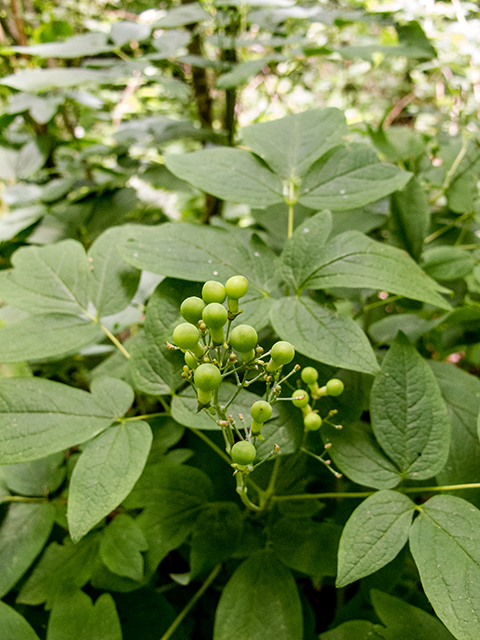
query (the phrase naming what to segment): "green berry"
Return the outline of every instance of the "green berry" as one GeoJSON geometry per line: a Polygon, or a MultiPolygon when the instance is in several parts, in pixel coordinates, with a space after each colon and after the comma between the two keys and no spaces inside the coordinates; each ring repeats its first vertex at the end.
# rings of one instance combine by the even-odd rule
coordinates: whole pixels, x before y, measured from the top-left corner
{"type": "Polygon", "coordinates": [[[301,375],[301,377],[302,381],[306,384],[313,384],[317,381],[318,377],[318,373],[317,370],[312,367],[306,367],[302,370],[301,375]]]}
{"type": "Polygon", "coordinates": [[[228,313],[226,308],[221,304],[216,302],[212,302],[207,305],[203,311],[202,318],[206,325],[210,329],[218,329],[223,327],[226,323],[228,319],[228,313]]]}
{"type": "Polygon", "coordinates": [[[243,324],[244,325],[239,325],[233,329],[230,335],[230,343],[232,347],[241,353],[245,353],[249,352],[257,346],[258,338],[256,330],[249,325],[243,324]]]}
{"type": "Polygon", "coordinates": [[[184,359],[186,363],[190,369],[195,369],[197,368],[199,363],[198,362],[196,358],[194,357],[190,351],[186,351],[184,358],[184,359]]]}
{"type": "Polygon", "coordinates": [[[296,398],[300,398],[298,400],[294,400],[293,399],[292,404],[297,407],[302,408],[306,407],[308,404],[310,399],[308,393],[301,389],[297,389],[292,395],[292,397],[296,398]]]}
{"type": "Polygon", "coordinates": [[[247,465],[252,464],[255,459],[256,455],[256,451],[255,446],[251,443],[247,441],[241,441],[234,444],[231,451],[231,455],[233,463],[240,465],[247,465]]]}
{"type": "Polygon", "coordinates": [[[327,394],[331,396],[338,396],[342,393],[344,389],[344,385],[342,381],[338,379],[332,379],[327,382],[326,386],[327,394]]]}
{"type": "Polygon", "coordinates": [[[271,357],[278,365],[282,365],[290,363],[294,359],[295,355],[295,350],[293,346],[289,342],[283,341],[279,341],[272,346],[271,353],[271,357]]]}
{"type": "Polygon", "coordinates": [[[226,293],[224,285],[219,282],[215,281],[207,281],[204,285],[202,289],[202,296],[203,300],[207,305],[211,303],[223,303],[226,298],[226,293]]]}
{"type": "Polygon", "coordinates": [[[180,323],[175,329],[173,333],[173,340],[176,345],[181,349],[194,349],[198,343],[199,339],[199,332],[197,328],[192,324],[188,323],[180,323]]]}
{"type": "Polygon", "coordinates": [[[222,380],[221,374],[219,370],[215,365],[208,363],[197,366],[194,375],[194,381],[199,390],[205,391],[213,391],[219,386],[222,380]]]}
{"type": "Polygon", "coordinates": [[[255,422],[262,424],[266,421],[270,419],[272,415],[272,407],[268,402],[260,400],[254,403],[251,408],[251,416],[255,422]]]}
{"type": "Polygon", "coordinates": [[[188,322],[197,325],[198,321],[202,319],[202,313],[205,306],[204,302],[200,297],[192,296],[187,298],[183,301],[181,305],[180,310],[182,317],[188,322]]]}
{"type": "Polygon", "coordinates": [[[225,289],[227,297],[237,300],[242,297],[247,293],[248,287],[248,280],[244,276],[238,275],[239,276],[234,276],[228,279],[225,286],[225,289]]]}
{"type": "Polygon", "coordinates": [[[315,431],[319,429],[322,423],[322,419],[318,414],[314,412],[309,412],[304,418],[304,425],[305,429],[311,431],[315,431]]]}

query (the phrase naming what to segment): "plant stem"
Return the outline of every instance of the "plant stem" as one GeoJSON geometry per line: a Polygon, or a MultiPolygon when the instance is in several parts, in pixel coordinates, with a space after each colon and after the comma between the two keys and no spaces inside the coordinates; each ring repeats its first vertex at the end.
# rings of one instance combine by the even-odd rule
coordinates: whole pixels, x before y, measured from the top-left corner
{"type": "Polygon", "coordinates": [[[155,413],[136,416],[134,416],[126,418],[122,418],[122,422],[128,421],[145,420],[161,416],[166,416],[166,412],[158,412],[160,413],[155,413]]]}
{"type": "MultiPolygon", "coordinates": [[[[315,499],[328,499],[359,498],[368,497],[378,492],[376,491],[365,491],[361,492],[330,492],[310,494],[297,494],[277,496],[272,496],[272,499],[276,501],[315,499]]],[[[400,493],[411,494],[461,490],[466,489],[480,489],[480,483],[471,483],[469,484],[447,485],[440,486],[414,487],[407,487],[394,489],[400,493]]]]}
{"type": "Polygon", "coordinates": [[[293,233],[294,213],[293,203],[289,205],[288,216],[288,225],[287,236],[288,238],[292,237],[293,233]]]}
{"type": "Polygon", "coordinates": [[[235,475],[236,479],[236,483],[237,487],[236,490],[242,501],[246,507],[254,511],[264,511],[263,507],[260,507],[251,502],[247,494],[247,488],[245,484],[244,477],[243,473],[239,472],[235,475]]]}
{"type": "Polygon", "coordinates": [[[108,337],[123,354],[128,360],[130,358],[130,354],[128,352],[115,336],[101,323],[100,324],[100,325],[102,329],[108,337]]]}
{"type": "Polygon", "coordinates": [[[14,496],[0,496],[0,504],[15,502],[32,503],[39,503],[48,502],[48,499],[44,497],[36,497],[14,496]]]}
{"type": "Polygon", "coordinates": [[[196,603],[214,581],[221,569],[221,564],[219,564],[212,571],[198,591],[197,591],[161,638],[161,640],[169,640],[183,620],[196,603]]]}
{"type": "Polygon", "coordinates": [[[200,430],[193,428],[189,427],[190,431],[201,439],[213,450],[223,459],[230,465],[231,463],[231,458],[223,451],[207,436],[200,430]]]}
{"type": "Polygon", "coordinates": [[[274,467],[270,478],[269,483],[267,488],[261,497],[261,504],[262,510],[266,510],[270,501],[275,498],[274,494],[276,481],[277,479],[281,462],[281,458],[277,457],[275,460],[274,467]]]}

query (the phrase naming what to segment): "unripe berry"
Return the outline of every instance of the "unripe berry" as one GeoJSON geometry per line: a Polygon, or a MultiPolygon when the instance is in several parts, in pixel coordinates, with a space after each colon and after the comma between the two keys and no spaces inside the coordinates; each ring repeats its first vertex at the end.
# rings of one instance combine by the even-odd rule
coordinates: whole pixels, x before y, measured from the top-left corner
{"type": "Polygon", "coordinates": [[[228,319],[228,313],[226,309],[223,305],[219,303],[214,302],[208,304],[203,311],[202,318],[206,325],[210,329],[218,329],[223,327],[226,323],[228,319]]]}
{"type": "Polygon", "coordinates": [[[260,400],[254,403],[251,408],[251,417],[258,423],[263,423],[271,418],[272,414],[272,407],[268,402],[260,400]]]}
{"type": "Polygon", "coordinates": [[[319,429],[322,423],[322,419],[318,414],[314,412],[309,412],[304,418],[304,425],[305,429],[311,431],[315,431],[319,429]]]}
{"type": "Polygon", "coordinates": [[[247,353],[256,347],[258,340],[258,336],[256,330],[252,327],[250,325],[242,324],[233,329],[230,335],[230,343],[232,347],[241,353],[247,353]]]}
{"type": "Polygon", "coordinates": [[[239,276],[234,276],[228,279],[225,286],[226,295],[230,298],[237,300],[242,297],[247,293],[248,289],[248,280],[244,276],[238,275],[239,276]]]}
{"type": "Polygon", "coordinates": [[[318,373],[316,369],[312,367],[306,367],[302,370],[301,375],[301,377],[302,381],[306,384],[313,384],[317,381],[318,377],[318,373]]]}
{"type": "Polygon", "coordinates": [[[221,374],[218,368],[214,364],[206,363],[197,367],[194,374],[194,381],[199,390],[206,391],[213,391],[219,386],[222,380],[221,374]]]}
{"type": "Polygon", "coordinates": [[[203,285],[202,292],[202,296],[203,300],[207,305],[214,302],[219,303],[223,303],[226,298],[226,293],[224,285],[217,281],[208,281],[203,285]]]}
{"type": "Polygon", "coordinates": [[[192,296],[187,298],[183,301],[181,305],[180,310],[182,317],[188,322],[197,325],[198,321],[202,319],[202,313],[205,306],[204,302],[200,297],[192,296]]]}
{"type": "Polygon", "coordinates": [[[179,348],[187,350],[188,349],[194,349],[198,343],[199,339],[199,332],[197,328],[193,325],[189,323],[180,323],[175,329],[173,333],[173,341],[179,348]]]}
{"type": "Polygon", "coordinates": [[[297,407],[302,408],[306,407],[308,405],[309,401],[309,396],[307,392],[301,389],[297,389],[292,395],[292,397],[297,398],[299,399],[297,399],[292,401],[292,404],[297,407]]]}
{"type": "Polygon", "coordinates": [[[255,459],[256,455],[256,450],[253,444],[247,441],[241,441],[234,444],[231,451],[231,455],[233,463],[240,465],[247,465],[252,464],[255,459]]]}
{"type": "Polygon", "coordinates": [[[294,359],[295,355],[295,349],[291,343],[284,341],[279,341],[273,345],[271,351],[271,355],[272,359],[276,361],[280,365],[288,364],[294,359]]]}
{"type": "Polygon", "coordinates": [[[199,364],[197,360],[188,349],[185,353],[184,359],[186,363],[190,369],[195,369],[197,368],[199,364]]]}
{"type": "Polygon", "coordinates": [[[333,396],[338,396],[342,393],[344,389],[344,385],[342,381],[338,379],[332,379],[327,382],[326,387],[326,388],[328,395],[333,396]]]}

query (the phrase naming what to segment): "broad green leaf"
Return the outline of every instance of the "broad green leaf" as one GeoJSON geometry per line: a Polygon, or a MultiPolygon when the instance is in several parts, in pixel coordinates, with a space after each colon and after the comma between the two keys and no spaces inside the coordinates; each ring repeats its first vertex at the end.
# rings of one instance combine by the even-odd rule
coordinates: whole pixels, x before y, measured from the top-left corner
{"type": "Polygon", "coordinates": [[[403,478],[422,480],[433,476],[442,470],[447,460],[450,442],[450,419],[434,375],[428,365],[403,334],[399,334],[384,359],[381,373],[374,382],[371,393],[370,410],[373,431],[380,445],[398,468],[403,478]]]}
{"type": "Polygon", "coordinates": [[[166,15],[156,22],[154,26],[161,29],[175,28],[181,26],[193,24],[198,22],[202,22],[210,17],[210,14],[205,11],[200,4],[195,2],[187,5],[177,7],[169,10],[166,15]]]}
{"type": "Polygon", "coordinates": [[[38,378],[22,378],[0,379],[0,414],[2,418],[0,429],[0,464],[11,464],[35,460],[84,442],[94,437],[110,426],[114,419],[101,405],[93,394],[55,382],[38,378]]]}
{"type": "Polygon", "coordinates": [[[285,56],[278,54],[272,54],[259,59],[251,60],[235,65],[232,70],[221,75],[217,81],[216,86],[217,89],[226,90],[236,87],[247,82],[253,77],[260,73],[262,69],[270,64],[279,62],[285,60],[285,56]]]}
{"type": "Polygon", "coordinates": [[[404,249],[415,259],[419,258],[423,248],[423,242],[428,232],[430,221],[430,214],[426,194],[417,178],[413,177],[404,187],[393,194],[391,200],[391,207],[390,230],[394,244],[404,249]]]}
{"type": "Polygon", "coordinates": [[[121,47],[133,41],[141,42],[150,36],[152,28],[149,24],[145,24],[126,20],[124,21],[114,23],[111,28],[110,37],[117,47],[121,47]]]}
{"type": "Polygon", "coordinates": [[[43,205],[35,204],[30,206],[14,209],[3,215],[0,219],[0,241],[4,242],[13,238],[21,231],[27,228],[36,222],[48,212],[43,205]]]}
{"type": "Polygon", "coordinates": [[[356,322],[350,318],[336,314],[307,297],[287,297],[275,302],[271,311],[271,321],[275,330],[281,338],[292,343],[298,351],[315,360],[334,366],[374,374],[379,370],[374,354],[366,337],[356,322]]]}
{"type": "Polygon", "coordinates": [[[401,475],[394,465],[381,450],[372,434],[360,425],[351,424],[339,430],[325,423],[322,427],[322,434],[325,443],[331,444],[328,454],[339,469],[349,478],[358,484],[379,489],[391,489],[398,485],[401,479],[401,475]]]}
{"type": "Polygon", "coordinates": [[[357,231],[350,231],[336,236],[322,248],[318,250],[309,272],[298,286],[297,292],[306,288],[315,289],[325,289],[334,287],[365,288],[383,290],[450,310],[450,305],[438,292],[448,293],[449,291],[427,276],[407,254],[393,246],[378,242],[357,231]]]}
{"type": "Polygon", "coordinates": [[[480,628],[480,512],[470,503],[460,498],[452,496],[436,496],[423,505],[420,515],[414,522],[410,534],[410,547],[419,571],[424,590],[437,615],[457,640],[477,640],[480,628]]]}
{"type": "Polygon", "coordinates": [[[371,324],[368,328],[368,333],[376,343],[392,345],[398,332],[401,331],[407,336],[410,341],[415,342],[419,338],[444,321],[445,316],[441,316],[432,320],[427,320],[413,313],[399,313],[401,314],[387,316],[378,321],[371,324]]]}
{"type": "Polygon", "coordinates": [[[232,502],[216,502],[205,507],[197,518],[191,539],[190,562],[190,579],[206,574],[212,570],[216,565],[225,561],[234,553],[242,538],[243,528],[243,517],[238,505],[232,502]]]}
{"type": "Polygon", "coordinates": [[[148,544],[143,533],[136,522],[128,514],[118,514],[104,531],[100,544],[100,557],[109,570],[118,575],[128,577],[139,582],[143,579],[144,569],[144,560],[141,552],[148,550],[148,544]]]}
{"type": "Polygon", "coordinates": [[[22,616],[14,609],[2,602],[0,602],[0,637],[4,640],[39,640],[38,636],[23,616],[22,616]]]}
{"type": "Polygon", "coordinates": [[[233,628],[236,635],[251,640],[303,640],[303,621],[301,603],[295,582],[290,572],[277,557],[269,551],[261,551],[251,556],[238,567],[223,590],[216,612],[213,640],[231,640],[233,628]]]}
{"type": "Polygon", "coordinates": [[[16,180],[30,177],[44,166],[46,158],[46,152],[40,148],[37,143],[33,141],[26,144],[18,151],[0,146],[0,178],[7,180],[16,180]]]}
{"type": "Polygon", "coordinates": [[[307,279],[311,276],[312,270],[312,264],[316,263],[319,249],[325,245],[332,231],[332,217],[331,212],[321,212],[306,220],[296,228],[291,238],[286,241],[281,257],[282,263],[282,272],[287,282],[291,283],[297,291],[307,279]]]}
{"type": "Polygon", "coordinates": [[[349,149],[339,149],[322,157],[312,166],[302,182],[299,193],[299,203],[314,209],[329,209],[333,211],[343,211],[360,207],[380,199],[404,186],[413,175],[408,172],[399,170],[396,166],[383,164],[378,159],[375,153],[369,147],[362,145],[354,145],[349,149]]]}
{"type": "Polygon", "coordinates": [[[150,449],[152,438],[151,430],[148,424],[142,421],[133,421],[112,427],[90,442],[82,453],[73,471],[69,491],[67,516],[72,540],[76,542],[104,517],[117,507],[129,493],[141,474],[150,449]]]}
{"type": "Polygon", "coordinates": [[[9,505],[7,514],[0,528],[0,564],[2,568],[0,575],[0,597],[5,596],[23,575],[43,548],[53,527],[55,515],[55,508],[51,503],[28,504],[13,504],[9,505]]]}
{"type": "Polygon", "coordinates": [[[0,298],[5,302],[11,302],[13,306],[35,314],[48,313],[62,313],[74,315],[85,314],[89,300],[90,270],[84,248],[79,242],[72,240],[65,240],[56,244],[43,247],[28,247],[19,249],[13,256],[12,263],[14,267],[5,277],[0,279],[0,298]]]}
{"type": "Polygon", "coordinates": [[[394,559],[404,546],[407,541],[413,515],[415,511],[415,505],[411,499],[404,495],[393,491],[382,490],[367,498],[355,510],[345,525],[340,541],[338,556],[338,573],[336,583],[338,588],[342,587],[377,571],[394,559]]]}
{"type": "MultiPolygon", "coordinates": [[[[429,364],[433,371],[449,413],[451,422],[451,441],[448,459],[444,467],[436,476],[439,484],[453,484],[477,482],[480,465],[480,444],[476,427],[478,414],[480,410],[480,381],[477,376],[472,375],[450,363],[429,361],[429,364]]],[[[461,496],[467,499],[472,499],[474,495],[478,498],[480,492],[470,490],[461,496]]]]}
{"type": "Polygon", "coordinates": [[[109,414],[113,419],[124,415],[134,402],[134,393],[130,385],[120,379],[106,376],[98,376],[92,381],[91,390],[104,412],[109,414]]]}
{"type": "Polygon", "coordinates": [[[165,160],[168,169],[178,177],[188,181],[196,187],[221,199],[257,207],[267,206],[284,200],[282,183],[279,177],[274,174],[249,152],[245,150],[219,147],[195,152],[184,155],[166,155],[165,160]]]}
{"type": "Polygon", "coordinates": [[[147,467],[128,498],[123,502],[126,509],[146,507],[136,521],[144,533],[149,545],[148,560],[153,569],[172,550],[181,545],[192,531],[203,506],[212,501],[213,489],[210,479],[201,470],[181,465],[175,465],[162,462],[147,467]]]}
{"type": "Polygon", "coordinates": [[[18,362],[24,360],[40,360],[48,358],[61,358],[67,355],[77,353],[83,348],[99,342],[105,337],[100,324],[71,315],[56,313],[29,317],[11,325],[0,328],[0,362],[5,363],[18,362]]]}
{"type": "Polygon", "coordinates": [[[365,620],[357,620],[355,621],[349,621],[342,624],[334,629],[321,634],[320,636],[320,640],[386,640],[386,638],[383,634],[384,628],[380,625],[376,625],[369,621],[365,620]]]}
{"type": "MultiPolygon", "coordinates": [[[[249,280],[249,290],[245,298],[241,300],[241,305],[248,309],[250,301],[266,299],[278,286],[277,259],[273,251],[255,235],[250,232],[237,230],[235,233],[221,229],[190,224],[164,224],[157,227],[138,227],[135,234],[137,241],[127,242],[119,246],[120,253],[132,265],[161,275],[198,282],[217,280],[224,282],[233,275],[243,275],[249,280]]],[[[254,312],[248,311],[241,315],[244,322],[246,315],[254,312]]]]}
{"type": "Polygon", "coordinates": [[[272,531],[271,538],[275,554],[289,567],[312,577],[315,581],[319,581],[323,576],[335,576],[337,571],[337,553],[341,530],[340,526],[332,523],[316,522],[308,518],[290,518],[284,517],[277,521],[272,531]]]}
{"type": "Polygon", "coordinates": [[[90,297],[97,311],[99,317],[107,316],[121,311],[126,308],[131,301],[139,284],[140,272],[129,265],[123,260],[117,250],[117,245],[135,236],[134,229],[130,225],[118,227],[113,227],[104,232],[95,240],[88,253],[91,271],[91,284],[90,297]]]}
{"type": "Polygon", "coordinates": [[[122,632],[119,618],[114,601],[111,595],[107,593],[102,594],[96,601],[94,605],[88,595],[79,589],[66,593],[58,598],[53,607],[49,619],[47,634],[47,640],[122,640],[122,632]]]}
{"type": "Polygon", "coordinates": [[[0,79],[0,85],[4,85],[22,91],[36,93],[53,89],[71,87],[90,82],[99,84],[111,81],[110,77],[105,72],[89,69],[71,67],[67,68],[59,68],[49,69],[26,69],[0,79]]]}
{"type": "Polygon", "coordinates": [[[427,640],[453,640],[455,639],[439,620],[422,609],[411,605],[398,598],[373,588],[370,593],[375,612],[386,627],[384,633],[387,640],[427,640]]]}
{"type": "Polygon", "coordinates": [[[302,177],[313,163],[328,151],[344,143],[344,138],[349,132],[344,115],[340,110],[333,108],[308,110],[298,114],[291,115],[269,122],[254,124],[242,129],[241,135],[245,143],[270,166],[272,170],[286,180],[302,177]]]}
{"type": "Polygon", "coordinates": [[[88,582],[93,572],[98,550],[98,538],[95,534],[87,537],[75,546],[69,542],[63,545],[53,542],[48,546],[34,570],[22,588],[17,598],[17,602],[21,604],[38,605],[44,603],[47,609],[51,608],[57,598],[61,597],[64,593],[83,586],[88,582]]]}
{"type": "Polygon", "coordinates": [[[74,36],[62,42],[51,42],[28,46],[14,46],[10,48],[19,53],[37,56],[43,58],[60,58],[69,59],[95,55],[113,50],[115,46],[111,44],[107,44],[107,36],[103,33],[88,33],[86,34],[74,36]]]}
{"type": "Polygon", "coordinates": [[[54,492],[59,488],[63,481],[65,476],[65,457],[63,452],[58,452],[47,457],[26,463],[4,466],[2,470],[2,474],[8,487],[12,492],[28,496],[36,496],[43,497],[54,492]]]}
{"type": "Polygon", "coordinates": [[[475,265],[475,261],[471,253],[458,247],[448,246],[430,248],[422,254],[422,265],[426,273],[430,276],[439,280],[448,281],[463,278],[471,273],[475,265]]]}
{"type": "MultiPolygon", "coordinates": [[[[304,433],[303,425],[302,421],[299,417],[298,408],[294,407],[289,402],[280,402],[278,408],[274,405],[274,417],[263,425],[262,434],[264,441],[259,444],[257,451],[257,459],[262,460],[271,456],[271,453],[278,444],[280,450],[278,455],[285,455],[295,453],[299,449],[304,433]],[[278,410],[278,416],[275,415],[278,410]]],[[[244,416],[249,416],[251,405],[243,411],[244,416]]],[[[257,395],[254,399],[258,399],[257,395]]],[[[237,417],[234,412],[235,419],[237,417]]]]}
{"type": "MultiPolygon", "coordinates": [[[[204,411],[197,413],[197,399],[195,391],[189,385],[181,394],[174,396],[171,407],[172,413],[172,417],[179,423],[191,428],[205,430],[219,430],[220,428],[214,420],[210,419],[204,411]]],[[[237,419],[237,414],[242,413],[246,416],[250,416],[250,410],[254,402],[259,399],[258,395],[244,389],[243,388],[235,399],[235,403],[229,410],[234,414],[234,418],[237,419]]],[[[225,406],[237,391],[236,385],[225,383],[219,387],[219,402],[225,406]]],[[[240,429],[242,423],[238,423],[240,429]]]]}

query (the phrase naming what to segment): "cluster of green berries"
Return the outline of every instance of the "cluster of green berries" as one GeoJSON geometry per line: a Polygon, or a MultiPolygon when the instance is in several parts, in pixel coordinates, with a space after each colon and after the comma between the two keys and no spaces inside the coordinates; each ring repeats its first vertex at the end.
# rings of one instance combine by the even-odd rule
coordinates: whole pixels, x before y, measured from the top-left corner
{"type": "Polygon", "coordinates": [[[318,387],[318,372],[312,367],[305,367],[301,373],[301,380],[308,386],[309,392],[302,389],[298,389],[292,394],[294,406],[301,408],[303,413],[304,425],[306,431],[316,431],[322,426],[322,420],[317,411],[313,410],[310,404],[310,395],[313,401],[325,396],[338,396],[344,391],[344,385],[341,380],[334,378],[328,381],[324,387],[318,387]]]}

